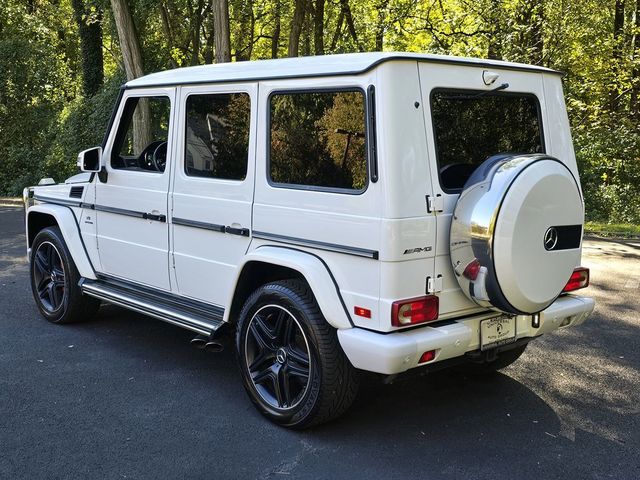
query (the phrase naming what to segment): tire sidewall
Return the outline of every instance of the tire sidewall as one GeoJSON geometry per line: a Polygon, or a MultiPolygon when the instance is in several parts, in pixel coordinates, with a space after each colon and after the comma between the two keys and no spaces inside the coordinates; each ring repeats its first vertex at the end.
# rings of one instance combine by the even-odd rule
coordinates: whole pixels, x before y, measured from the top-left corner
{"type": "Polygon", "coordinates": [[[276,423],[285,426],[300,426],[313,417],[317,408],[322,386],[322,360],[319,354],[317,338],[309,318],[314,312],[309,311],[299,297],[293,290],[282,285],[271,284],[261,287],[249,297],[240,313],[236,337],[236,355],[244,386],[248,393],[251,400],[261,413],[276,423]],[[310,356],[310,379],[303,397],[295,407],[284,410],[273,407],[262,398],[256,389],[249,373],[245,355],[245,346],[247,331],[251,320],[256,312],[265,305],[278,305],[289,311],[296,319],[306,338],[310,356]]]}

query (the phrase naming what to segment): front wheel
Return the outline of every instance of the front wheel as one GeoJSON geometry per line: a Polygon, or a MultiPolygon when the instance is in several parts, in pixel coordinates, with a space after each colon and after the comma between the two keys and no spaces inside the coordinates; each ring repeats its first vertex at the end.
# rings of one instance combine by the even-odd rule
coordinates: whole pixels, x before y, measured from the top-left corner
{"type": "Polygon", "coordinates": [[[83,295],[78,284],[80,277],[63,237],[58,227],[47,227],[39,232],[33,241],[30,263],[30,277],[33,296],[40,312],[48,321],[59,324],[76,322],[91,318],[99,307],[99,300],[83,295]]]}
{"type": "Polygon", "coordinates": [[[277,424],[298,429],[310,427],[338,417],[348,409],[356,395],[358,383],[356,373],[338,344],[336,331],[324,319],[310,289],[304,282],[297,280],[286,280],[267,284],[257,289],[247,300],[240,314],[236,337],[236,351],[244,385],[252,401],[261,413],[277,424]]]}

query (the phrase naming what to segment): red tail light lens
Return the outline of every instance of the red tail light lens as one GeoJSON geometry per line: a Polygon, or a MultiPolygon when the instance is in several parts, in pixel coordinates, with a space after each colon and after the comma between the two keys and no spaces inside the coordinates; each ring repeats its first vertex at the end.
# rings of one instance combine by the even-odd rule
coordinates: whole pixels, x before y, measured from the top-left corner
{"type": "Polygon", "coordinates": [[[436,320],[439,313],[439,297],[431,295],[429,296],[419,297],[405,300],[397,301],[392,304],[392,315],[391,322],[393,326],[401,327],[423,323],[436,320]]]}
{"type": "Polygon", "coordinates": [[[473,281],[476,280],[481,268],[480,262],[476,259],[473,260],[473,261],[469,263],[463,272],[463,276],[473,281]]]}
{"type": "Polygon", "coordinates": [[[589,269],[582,267],[577,267],[572,274],[569,280],[563,290],[563,292],[568,292],[577,290],[583,288],[587,287],[589,284],[589,269]]]}
{"type": "Polygon", "coordinates": [[[423,353],[420,358],[418,363],[420,364],[424,363],[429,362],[435,359],[436,354],[436,350],[431,350],[423,353]]]}

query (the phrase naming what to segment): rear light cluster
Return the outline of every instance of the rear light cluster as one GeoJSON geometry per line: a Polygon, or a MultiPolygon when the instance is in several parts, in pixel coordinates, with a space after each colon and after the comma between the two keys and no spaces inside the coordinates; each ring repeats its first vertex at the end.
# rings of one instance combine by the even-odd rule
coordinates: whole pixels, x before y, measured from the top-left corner
{"type": "Polygon", "coordinates": [[[437,320],[439,312],[439,297],[431,295],[420,297],[397,301],[392,304],[391,322],[393,326],[400,327],[409,326],[437,320]]]}
{"type": "Polygon", "coordinates": [[[582,267],[578,267],[574,269],[574,270],[569,280],[566,285],[563,289],[563,292],[569,292],[584,288],[589,285],[589,269],[582,267]]]}

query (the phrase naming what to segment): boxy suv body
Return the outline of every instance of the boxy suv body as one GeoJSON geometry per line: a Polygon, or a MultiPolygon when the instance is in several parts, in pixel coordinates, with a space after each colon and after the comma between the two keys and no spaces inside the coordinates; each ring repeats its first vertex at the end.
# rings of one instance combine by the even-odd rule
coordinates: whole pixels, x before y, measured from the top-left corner
{"type": "Polygon", "coordinates": [[[588,272],[580,266],[583,204],[559,72],[520,64],[428,55],[372,53],[201,66],[157,73],[131,81],[123,87],[102,146],[81,153],[77,161],[84,172],[61,184],[26,189],[27,233],[34,297],[44,317],[59,324],[89,318],[102,299],[194,331],[196,344],[211,349],[221,349],[225,332],[233,334],[244,385],[258,410],[277,423],[301,429],[343,414],[356,394],[358,369],[392,376],[410,370],[456,365],[485,373],[513,363],[532,339],[556,329],[582,323],[594,308],[593,300],[566,293],[588,285],[588,272]]]}

